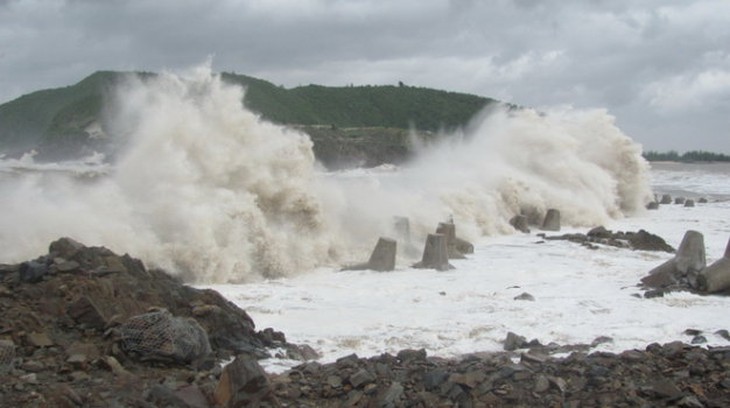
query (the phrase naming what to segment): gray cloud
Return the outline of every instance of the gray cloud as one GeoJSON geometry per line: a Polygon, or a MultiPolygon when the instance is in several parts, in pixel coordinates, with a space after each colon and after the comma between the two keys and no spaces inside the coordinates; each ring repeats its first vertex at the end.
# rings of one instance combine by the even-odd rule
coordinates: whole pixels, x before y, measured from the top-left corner
{"type": "Polygon", "coordinates": [[[213,69],[250,74],[288,87],[311,83],[332,85],[397,83],[434,87],[494,97],[529,106],[568,104],[578,107],[606,107],[624,131],[650,149],[710,149],[730,153],[729,123],[730,73],[730,3],[725,0],[648,0],[641,2],[625,0],[497,0],[493,1],[463,0],[251,0],[210,2],[199,0],[106,0],[0,0],[0,102],[34,90],[71,84],[99,69],[171,70],[190,67],[213,55],[213,69]]]}

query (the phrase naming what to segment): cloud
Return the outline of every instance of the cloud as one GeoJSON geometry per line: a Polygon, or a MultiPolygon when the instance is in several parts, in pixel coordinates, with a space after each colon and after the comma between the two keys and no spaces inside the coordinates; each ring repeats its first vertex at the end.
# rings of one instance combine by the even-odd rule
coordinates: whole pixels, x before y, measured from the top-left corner
{"type": "Polygon", "coordinates": [[[730,71],[715,69],[711,69],[697,73],[673,76],[664,80],[651,83],[645,89],[643,95],[651,106],[663,113],[676,113],[683,110],[692,109],[704,109],[721,106],[730,108],[730,71]]]}
{"type": "MultiPolygon", "coordinates": [[[[701,104],[703,112],[727,111],[725,81],[730,40],[730,2],[723,0],[649,0],[638,2],[627,0],[401,0],[224,0],[213,2],[198,0],[6,0],[0,2],[0,102],[37,89],[68,85],[99,69],[173,70],[193,65],[213,54],[213,69],[249,74],[287,86],[314,83],[334,85],[404,82],[408,84],[433,87],[495,97],[530,106],[569,104],[579,107],[606,107],[622,121],[622,116],[631,117],[633,137],[660,144],[649,137],[657,113],[672,111],[677,117],[662,116],[664,120],[688,121],[672,103],[680,91],[691,104],[701,104]]],[[[725,130],[708,131],[706,138],[719,138],[725,130]]]]}

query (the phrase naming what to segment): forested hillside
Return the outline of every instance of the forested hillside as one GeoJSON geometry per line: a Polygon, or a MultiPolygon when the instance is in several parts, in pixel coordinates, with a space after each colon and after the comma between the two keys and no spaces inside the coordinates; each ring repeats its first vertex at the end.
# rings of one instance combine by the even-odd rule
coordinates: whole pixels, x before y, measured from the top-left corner
{"type": "MultiPolygon", "coordinates": [[[[354,157],[371,155],[359,151],[363,146],[367,151],[396,147],[395,156],[402,157],[404,130],[428,131],[451,130],[466,124],[472,116],[494,100],[478,96],[402,85],[329,87],[310,85],[287,89],[254,77],[224,72],[221,76],[224,81],[240,85],[246,89],[244,104],[267,120],[281,124],[294,125],[313,135],[315,150],[323,154],[344,151],[354,157]],[[397,134],[397,140],[383,140],[397,134]],[[330,141],[341,145],[329,146],[330,141]]],[[[39,159],[54,160],[82,156],[93,151],[103,150],[109,140],[98,136],[104,125],[104,108],[115,85],[127,75],[155,76],[155,73],[129,73],[102,71],[93,74],[74,85],[62,88],[34,92],[0,106],[0,152],[14,157],[31,149],[39,150],[39,159]]],[[[377,156],[389,156],[388,152],[380,151],[377,156]]],[[[337,161],[340,159],[324,157],[325,161],[337,161]]],[[[364,157],[364,161],[374,161],[364,157]]]]}

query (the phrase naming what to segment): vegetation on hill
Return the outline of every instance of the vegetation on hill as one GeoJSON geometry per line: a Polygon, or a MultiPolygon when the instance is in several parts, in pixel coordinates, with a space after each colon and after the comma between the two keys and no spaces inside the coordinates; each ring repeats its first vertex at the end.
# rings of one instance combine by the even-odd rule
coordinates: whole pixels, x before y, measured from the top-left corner
{"type": "MultiPolygon", "coordinates": [[[[409,86],[362,86],[330,87],[311,85],[287,89],[257,78],[231,73],[224,73],[220,75],[225,82],[243,86],[246,90],[244,104],[267,120],[277,123],[297,126],[315,138],[315,151],[329,155],[339,150],[348,151],[354,156],[361,155],[356,149],[369,151],[388,148],[403,149],[403,136],[388,141],[393,135],[404,135],[406,130],[429,132],[454,129],[464,125],[480,110],[495,100],[478,96],[409,86]],[[338,141],[343,146],[325,146],[338,141]],[[352,128],[361,128],[355,133],[352,128]]],[[[18,155],[31,149],[39,150],[41,159],[53,160],[83,156],[94,150],[103,150],[103,145],[110,142],[94,136],[93,128],[99,125],[103,109],[112,89],[127,73],[101,71],[93,74],[74,85],[62,88],[34,92],[0,106],[0,152],[10,155],[18,155]]],[[[380,157],[389,155],[381,151],[374,156],[380,157]]],[[[151,73],[138,73],[144,76],[156,75],[151,73]]],[[[366,153],[365,161],[373,162],[366,153]]]]}
{"type": "Polygon", "coordinates": [[[730,156],[723,154],[704,151],[689,151],[681,154],[676,151],[672,150],[671,151],[665,152],[648,151],[643,154],[644,158],[649,161],[663,161],[686,162],[730,162],[730,156]]]}

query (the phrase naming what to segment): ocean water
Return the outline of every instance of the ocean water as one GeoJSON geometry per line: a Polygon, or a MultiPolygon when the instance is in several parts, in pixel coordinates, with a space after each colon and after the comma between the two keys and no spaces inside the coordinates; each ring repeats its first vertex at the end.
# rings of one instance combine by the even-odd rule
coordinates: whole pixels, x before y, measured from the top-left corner
{"type": "MultiPolygon", "coordinates": [[[[224,83],[205,66],[182,75],[166,74],[154,79],[130,78],[111,95],[106,121],[98,127],[123,146],[113,164],[100,154],[78,162],[36,164],[31,153],[21,159],[0,159],[0,263],[19,262],[46,253],[49,242],[66,235],[88,245],[101,245],[142,259],[148,265],[163,268],[200,287],[212,287],[246,310],[260,328],[271,327],[284,332],[290,342],[310,344],[327,362],[352,352],[362,356],[422,347],[430,354],[448,357],[473,352],[499,350],[508,331],[547,343],[590,343],[599,335],[614,339],[597,349],[616,351],[672,340],[691,340],[682,333],[689,328],[703,330],[711,346],[728,343],[714,332],[730,326],[725,314],[730,302],[727,298],[676,293],[656,299],[639,299],[638,279],[672,255],[603,247],[593,251],[566,241],[544,241],[535,234],[516,233],[507,221],[518,212],[538,221],[550,207],[560,209],[564,234],[601,225],[614,230],[645,230],[660,235],[676,247],[689,228],[704,233],[709,262],[721,256],[730,235],[728,165],[647,164],[641,157],[641,147],[614,125],[614,118],[602,110],[557,109],[548,111],[494,109],[475,118],[468,133],[450,135],[445,142],[428,145],[413,139],[418,158],[405,165],[327,173],[316,163],[308,136],[294,130],[268,123],[240,104],[244,90],[224,83]],[[455,221],[458,235],[475,243],[475,254],[452,262],[456,269],[444,272],[410,268],[419,258],[425,235],[446,219],[455,221]],[[401,241],[396,270],[385,274],[371,271],[339,272],[342,266],[365,261],[379,236],[395,236],[394,217],[408,217],[411,227],[411,250],[401,241]],[[652,212],[644,209],[654,194],[668,193],[710,200],[693,208],[669,205],[652,212]],[[535,301],[513,299],[526,291],[535,301]]],[[[268,370],[282,370],[294,362],[273,359],[265,363],[268,370]]]]}
{"type": "MultiPolygon", "coordinates": [[[[480,238],[476,243],[475,253],[464,260],[451,260],[456,269],[445,272],[414,269],[402,264],[393,272],[382,273],[371,271],[341,272],[327,267],[304,275],[243,285],[211,285],[251,314],[259,328],[273,327],[284,332],[289,341],[309,344],[322,354],[321,361],[330,361],[351,353],[367,356],[409,348],[425,348],[430,355],[453,357],[468,353],[501,350],[503,340],[510,331],[544,343],[588,344],[601,335],[614,339],[593,349],[614,352],[643,347],[653,342],[692,341],[683,331],[690,328],[701,330],[711,346],[730,345],[716,331],[730,328],[727,311],[730,306],[730,298],[719,296],[700,296],[687,293],[671,293],[662,298],[642,299],[637,283],[654,267],[670,258],[672,254],[603,247],[593,251],[567,241],[542,241],[534,231],[530,234],[515,233],[480,238]],[[533,296],[535,301],[520,301],[513,298],[525,292],[533,296]]],[[[679,205],[666,205],[655,211],[648,211],[603,223],[610,230],[636,231],[640,228],[659,235],[676,248],[687,230],[698,230],[704,235],[708,264],[722,256],[730,235],[730,203],[723,194],[727,187],[728,167],[722,164],[684,165],[659,163],[650,172],[656,193],[683,191],[689,197],[706,197],[711,202],[690,208],[679,205]]],[[[267,362],[267,369],[273,371],[285,369],[294,363],[273,358],[267,362]]],[[[587,228],[568,227],[559,233],[586,232],[587,228]]]]}

